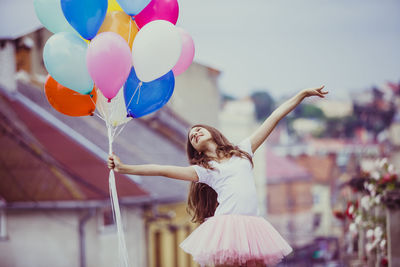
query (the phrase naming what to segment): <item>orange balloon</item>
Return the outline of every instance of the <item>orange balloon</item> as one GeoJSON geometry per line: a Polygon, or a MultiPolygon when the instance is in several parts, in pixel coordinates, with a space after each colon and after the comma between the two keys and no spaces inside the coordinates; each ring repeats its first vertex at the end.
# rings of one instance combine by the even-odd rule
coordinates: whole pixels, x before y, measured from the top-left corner
{"type": "Polygon", "coordinates": [[[50,103],[53,108],[63,114],[74,117],[81,116],[93,115],[95,110],[95,104],[97,100],[97,93],[94,87],[92,91],[89,95],[83,95],[64,86],[55,81],[49,74],[45,83],[45,94],[49,103],[50,103]]]}
{"type": "Polygon", "coordinates": [[[135,37],[139,30],[136,24],[131,17],[122,11],[112,11],[107,14],[101,27],[98,32],[98,34],[104,32],[114,32],[118,34],[124,38],[132,50],[133,41],[135,37]]]}

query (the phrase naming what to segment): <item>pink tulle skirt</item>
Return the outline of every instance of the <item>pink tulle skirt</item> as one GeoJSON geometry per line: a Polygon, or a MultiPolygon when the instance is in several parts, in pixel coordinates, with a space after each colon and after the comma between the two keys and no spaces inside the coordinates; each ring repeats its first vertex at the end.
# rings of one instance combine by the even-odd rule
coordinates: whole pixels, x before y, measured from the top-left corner
{"type": "Polygon", "coordinates": [[[201,265],[214,265],[227,264],[231,265],[238,264],[251,266],[251,263],[261,262],[268,266],[275,265],[285,256],[292,252],[292,248],[289,245],[273,227],[268,221],[261,217],[232,214],[227,215],[218,215],[209,218],[196,229],[179,245],[186,252],[191,254],[194,260],[201,265]]]}

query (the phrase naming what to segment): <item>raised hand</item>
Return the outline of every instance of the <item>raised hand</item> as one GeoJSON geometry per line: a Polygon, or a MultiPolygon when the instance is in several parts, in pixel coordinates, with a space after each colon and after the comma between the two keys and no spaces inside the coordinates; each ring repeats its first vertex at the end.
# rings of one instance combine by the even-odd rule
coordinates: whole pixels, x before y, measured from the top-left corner
{"type": "Polygon", "coordinates": [[[307,97],[314,96],[318,96],[322,98],[324,98],[327,93],[328,95],[328,91],[323,91],[323,90],[325,86],[323,85],[320,87],[316,88],[312,88],[304,89],[303,92],[306,98],[307,97]]]}

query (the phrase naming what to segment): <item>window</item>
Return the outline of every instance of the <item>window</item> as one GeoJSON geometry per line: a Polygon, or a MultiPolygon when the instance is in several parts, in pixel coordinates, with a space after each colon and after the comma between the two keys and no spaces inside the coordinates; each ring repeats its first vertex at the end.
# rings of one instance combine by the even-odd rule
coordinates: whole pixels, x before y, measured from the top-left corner
{"type": "Polygon", "coordinates": [[[318,228],[319,228],[320,224],[321,226],[322,214],[318,213],[315,213],[313,219],[313,228],[314,230],[318,228]]]}
{"type": "Polygon", "coordinates": [[[313,196],[313,204],[319,204],[320,202],[320,195],[315,193],[311,196],[313,196]]]}
{"type": "Polygon", "coordinates": [[[101,209],[99,213],[98,214],[98,221],[99,231],[102,233],[116,233],[117,227],[116,223],[111,207],[107,208],[101,209]]]}

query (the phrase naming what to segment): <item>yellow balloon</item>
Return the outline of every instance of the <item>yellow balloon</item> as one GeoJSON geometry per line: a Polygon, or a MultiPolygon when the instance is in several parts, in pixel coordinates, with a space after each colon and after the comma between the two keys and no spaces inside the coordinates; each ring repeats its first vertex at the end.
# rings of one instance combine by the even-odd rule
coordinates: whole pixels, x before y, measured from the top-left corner
{"type": "Polygon", "coordinates": [[[122,11],[112,11],[107,14],[101,27],[98,32],[98,34],[104,32],[114,32],[118,34],[124,38],[132,50],[133,41],[136,35],[139,30],[136,24],[131,17],[122,11]]]}
{"type": "Polygon", "coordinates": [[[107,12],[118,11],[123,11],[122,9],[116,1],[117,0],[108,0],[108,7],[107,12]]]}

